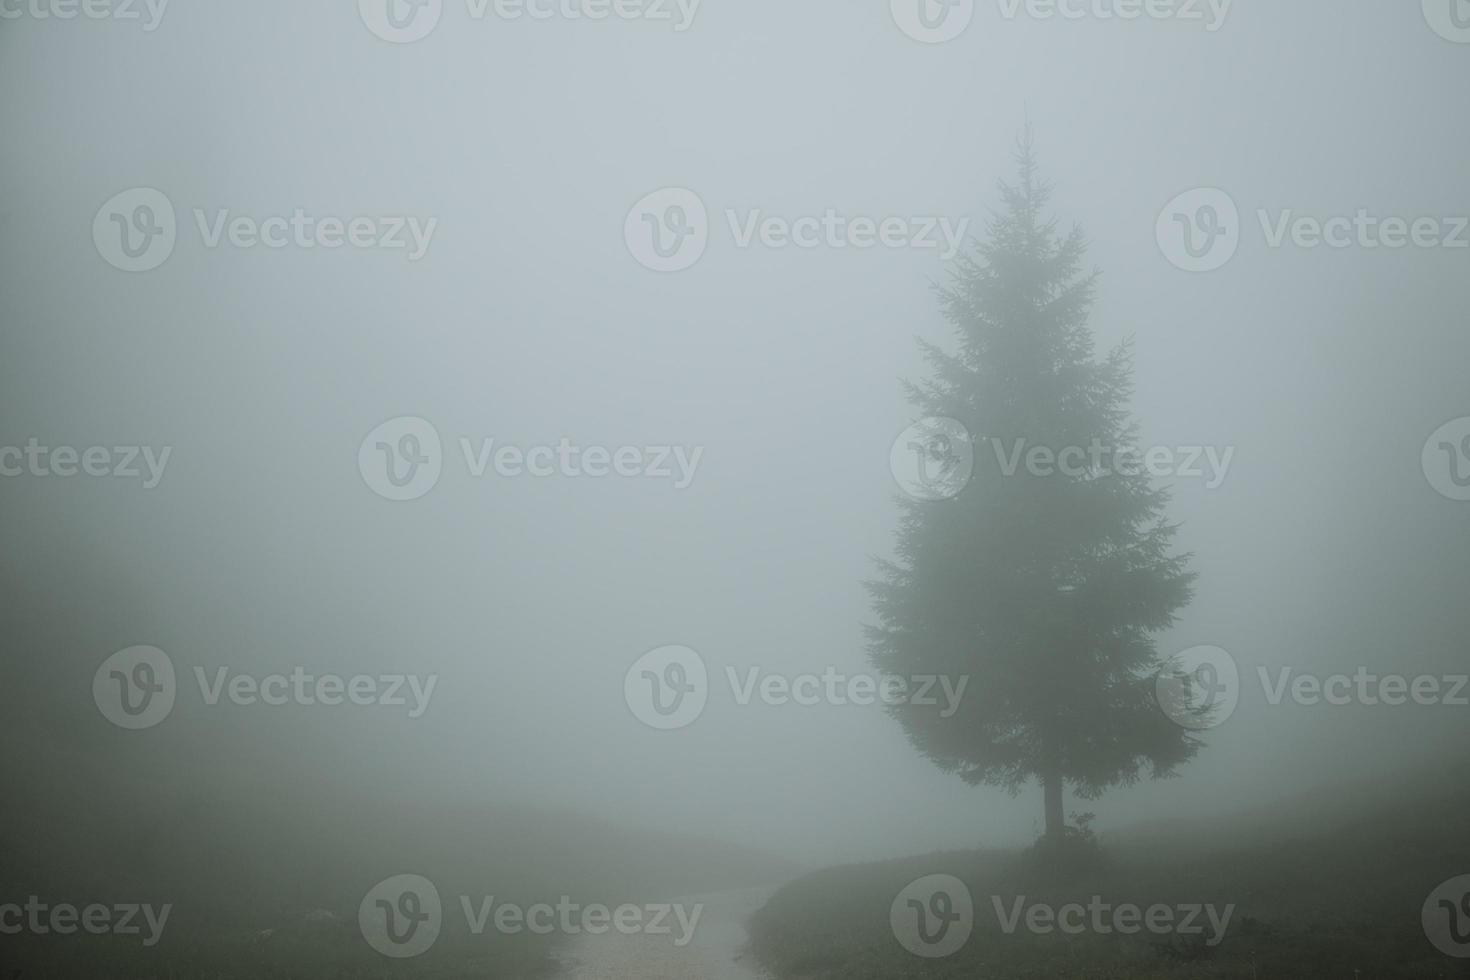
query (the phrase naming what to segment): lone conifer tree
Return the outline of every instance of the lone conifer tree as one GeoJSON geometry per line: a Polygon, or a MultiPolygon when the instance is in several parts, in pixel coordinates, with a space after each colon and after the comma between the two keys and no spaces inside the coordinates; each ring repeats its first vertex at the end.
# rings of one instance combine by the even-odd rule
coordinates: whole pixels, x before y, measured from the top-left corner
{"type": "MultiPolygon", "coordinates": [[[[1086,245],[1079,229],[1063,237],[1043,214],[1050,189],[1038,179],[1029,130],[1018,146],[1019,182],[999,185],[1005,207],[989,222],[988,241],[961,259],[938,295],[959,342],[953,353],[920,341],[934,372],[932,379],[905,388],[924,416],[959,420],[971,435],[974,474],[943,501],[904,500],[895,561],[881,561],[879,579],[868,584],[879,623],[868,630],[874,666],[898,676],[931,675],[971,678],[958,711],[950,715],[910,703],[891,707],[913,744],[943,769],[973,785],[994,783],[1015,794],[1034,777],[1043,788],[1046,839],[1065,837],[1064,785],[1089,800],[1114,785],[1167,775],[1194,755],[1201,743],[1159,709],[1153,676],[1161,666],[1152,635],[1172,623],[1193,592],[1187,556],[1170,553],[1175,528],[1161,517],[1169,495],[1119,449],[1131,450],[1137,431],[1127,406],[1132,390],[1131,346],[1125,342],[1098,360],[1087,323],[1097,274],[1080,272],[1086,245]]],[[[928,450],[956,457],[953,445],[928,450]]],[[[954,462],[930,459],[942,470],[954,462]]]]}

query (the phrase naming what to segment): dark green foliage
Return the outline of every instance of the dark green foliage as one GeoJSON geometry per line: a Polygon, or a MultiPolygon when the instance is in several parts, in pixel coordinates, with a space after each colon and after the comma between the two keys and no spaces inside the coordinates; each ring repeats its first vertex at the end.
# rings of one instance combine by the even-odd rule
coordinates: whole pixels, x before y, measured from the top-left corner
{"type": "Polygon", "coordinates": [[[1050,191],[1038,178],[1029,135],[1021,145],[1019,181],[1000,185],[1005,207],[990,223],[989,239],[962,260],[938,295],[957,340],[954,351],[923,345],[934,376],[907,389],[922,416],[958,419],[974,439],[974,476],[955,498],[938,502],[904,501],[895,560],[880,562],[880,579],[868,584],[879,623],[869,631],[874,666],[897,675],[935,674],[971,678],[959,712],[948,718],[920,705],[897,705],[892,709],[914,745],[941,767],[972,784],[997,784],[1015,793],[1033,777],[1055,786],[1048,800],[1048,834],[1061,834],[1061,783],[1088,799],[1115,785],[1168,774],[1196,753],[1199,741],[1167,718],[1155,701],[1153,675],[1161,665],[1153,638],[1192,597],[1187,557],[1170,551],[1176,528],[1162,518],[1169,494],[1146,475],[1109,472],[1111,451],[1134,447],[1137,427],[1128,414],[1132,365],[1127,343],[1098,359],[1087,323],[1097,274],[1082,272],[1085,242],[1077,229],[1063,236],[1043,214],[1050,191]],[[1032,448],[1102,450],[1102,466],[1071,475],[1028,468],[1024,455],[1032,448]],[[1019,445],[1021,466],[1009,466],[1019,445]]]}

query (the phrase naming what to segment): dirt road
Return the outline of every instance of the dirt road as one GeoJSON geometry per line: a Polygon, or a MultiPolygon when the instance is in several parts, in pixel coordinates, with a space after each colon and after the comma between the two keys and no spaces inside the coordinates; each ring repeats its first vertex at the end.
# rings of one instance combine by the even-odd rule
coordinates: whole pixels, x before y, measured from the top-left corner
{"type": "Polygon", "coordinates": [[[753,889],[677,899],[689,909],[699,902],[704,906],[689,943],[677,947],[678,929],[671,935],[623,935],[612,932],[601,936],[582,935],[565,956],[571,980],[767,980],[768,975],[758,970],[745,950],[747,917],[767,900],[772,889],[753,889]]]}

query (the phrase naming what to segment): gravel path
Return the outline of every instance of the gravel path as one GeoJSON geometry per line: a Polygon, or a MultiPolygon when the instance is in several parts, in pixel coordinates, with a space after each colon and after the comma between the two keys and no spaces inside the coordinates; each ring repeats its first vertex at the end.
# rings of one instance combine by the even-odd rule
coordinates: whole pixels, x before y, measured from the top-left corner
{"type": "Polygon", "coordinates": [[[688,908],[702,902],[704,907],[690,942],[682,948],[675,945],[678,929],[671,935],[621,935],[614,932],[599,936],[583,935],[573,944],[566,957],[569,980],[755,980],[767,980],[768,976],[756,968],[744,948],[747,939],[745,923],[748,916],[763,905],[773,889],[763,888],[690,897],[676,900],[688,908]]]}

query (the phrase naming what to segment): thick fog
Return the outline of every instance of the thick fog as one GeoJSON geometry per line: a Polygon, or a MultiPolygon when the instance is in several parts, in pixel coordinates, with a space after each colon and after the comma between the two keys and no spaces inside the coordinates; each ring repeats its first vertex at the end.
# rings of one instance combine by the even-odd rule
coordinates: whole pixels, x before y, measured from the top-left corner
{"type": "Polygon", "coordinates": [[[448,0],[418,41],[351,3],[137,4],[138,17],[58,17],[39,0],[5,0],[0,28],[0,445],[138,448],[137,477],[42,474],[17,452],[0,484],[6,610],[3,719],[11,831],[45,825],[64,843],[72,815],[250,804],[321,834],[344,806],[368,822],[450,809],[483,814],[489,840],[508,813],[575,814],[611,826],[750,848],[799,870],[956,848],[1026,845],[1042,831],[1040,789],[970,786],[924,759],[881,705],[741,702],[728,676],[870,675],[868,582],[894,550],[904,494],[892,461],[895,439],[920,416],[901,384],[930,376],[916,339],[954,347],[935,289],[988,231],[1028,127],[1060,234],[1080,226],[1099,277],[1090,323],[1100,353],[1132,337],[1138,445],[1198,449],[1200,473],[1167,474],[1176,551],[1192,553],[1195,597],[1155,639],[1160,656],[1219,646],[1239,665],[1238,703],[1176,775],[1065,803],[1095,813],[1101,834],[1260,810],[1334,784],[1371,785],[1463,752],[1467,710],[1449,705],[1271,702],[1278,674],[1447,676],[1465,673],[1470,505],[1446,492],[1431,434],[1470,413],[1470,231],[1465,37],[1416,3],[1199,3],[1190,17],[1099,17],[1119,4],[1062,4],[1079,16],[980,2],[963,33],[933,44],[882,3],[705,0],[638,17],[572,18],[563,4],[515,18],[448,0]],[[163,722],[133,731],[100,713],[93,682],[109,655],[142,644],[165,652],[177,673],[175,703],[163,722]],[[660,731],[629,702],[641,656],[671,644],[695,650],[708,668],[707,702],[693,723],[660,731]],[[402,704],[233,703],[228,678],[291,673],[406,677],[402,704]],[[1169,245],[1175,212],[1205,233],[1220,191],[1233,255],[1216,268],[1169,245]],[[107,245],[162,220],[152,188],[174,209],[172,250],[156,267],[107,245]],[[698,221],[684,188],[704,206],[704,252],[687,268],[639,242],[698,221]],[[428,490],[370,476],[424,449],[431,430],[428,490]],[[904,242],[854,245],[852,220],[897,217],[904,242]],[[1293,222],[1368,215],[1330,245],[1293,222]],[[812,218],[802,245],[758,225],[812,218]],[[1389,248],[1381,222],[1394,218],[1425,233],[1389,248]]]}

